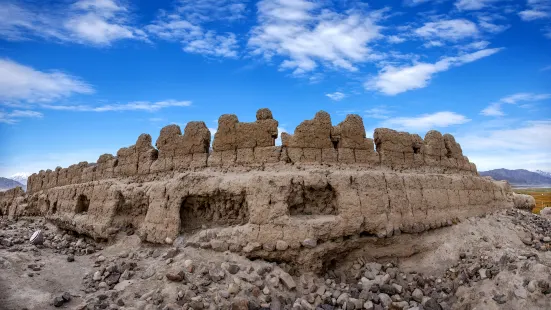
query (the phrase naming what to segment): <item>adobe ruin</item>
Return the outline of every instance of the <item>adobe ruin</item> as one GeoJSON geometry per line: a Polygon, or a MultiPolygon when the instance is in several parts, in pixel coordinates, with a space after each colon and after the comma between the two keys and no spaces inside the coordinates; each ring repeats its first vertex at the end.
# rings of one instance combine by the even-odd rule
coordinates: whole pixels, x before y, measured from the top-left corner
{"type": "Polygon", "coordinates": [[[83,162],[64,168],[42,171],[29,176],[27,194],[18,189],[0,193],[0,213],[13,217],[28,215],[42,215],[61,227],[104,240],[121,229],[133,228],[146,242],[163,243],[183,235],[188,245],[240,253],[251,258],[291,261],[315,270],[336,255],[351,250],[366,240],[373,242],[396,235],[417,233],[452,224],[465,218],[514,205],[514,194],[508,184],[479,176],[475,165],[469,161],[452,135],[429,131],[423,139],[418,135],[382,128],[375,129],[374,139],[366,138],[363,120],[359,115],[348,115],[344,121],[333,127],[329,113],[319,111],[312,120],[303,121],[292,134],[282,133],[282,146],[275,146],[279,125],[269,109],[260,109],[252,123],[239,122],[236,115],[222,115],[210,150],[211,134],[204,122],[189,122],[183,132],[177,124],[162,128],[154,148],[150,134],[141,134],[133,146],[119,149],[116,156],[104,154],[93,164],[83,162]]]}

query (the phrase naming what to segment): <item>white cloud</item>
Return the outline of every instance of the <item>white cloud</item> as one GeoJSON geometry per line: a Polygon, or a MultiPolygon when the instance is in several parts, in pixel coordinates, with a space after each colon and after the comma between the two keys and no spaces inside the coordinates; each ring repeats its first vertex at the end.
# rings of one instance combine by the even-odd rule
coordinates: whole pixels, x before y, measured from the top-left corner
{"type": "Polygon", "coordinates": [[[406,41],[407,40],[399,36],[395,35],[391,35],[387,37],[387,40],[391,43],[401,43],[406,41]]]}
{"type": "Polygon", "coordinates": [[[476,24],[471,21],[464,19],[454,19],[450,20],[443,20],[432,22],[428,22],[413,32],[420,37],[431,39],[432,38],[439,38],[443,40],[456,41],[467,38],[470,38],[478,36],[479,32],[476,24]]]}
{"type": "Polygon", "coordinates": [[[484,41],[478,41],[470,43],[465,45],[461,45],[460,48],[466,50],[479,50],[487,48],[490,43],[491,42],[486,41],[482,40],[484,41]]]}
{"type": "Polygon", "coordinates": [[[109,104],[97,106],[79,105],[49,105],[45,104],[41,105],[42,108],[56,110],[69,111],[92,112],[124,111],[140,111],[153,112],[164,108],[175,107],[187,107],[191,105],[191,101],[164,100],[166,101],[151,102],[147,101],[136,101],[123,104],[109,104]]]}
{"type": "Polygon", "coordinates": [[[313,71],[321,64],[327,67],[352,71],[357,71],[357,64],[382,58],[380,54],[374,53],[368,44],[383,36],[380,33],[381,27],[375,24],[383,16],[385,12],[379,11],[368,14],[358,11],[348,11],[344,13],[337,13],[327,8],[323,8],[320,2],[301,0],[292,1],[284,0],[263,0],[258,3],[258,25],[252,29],[248,45],[253,55],[259,55],[269,60],[277,56],[283,59],[279,68],[293,70],[293,75],[300,75],[313,71]]]}
{"type": "Polygon", "coordinates": [[[512,104],[516,104],[517,102],[526,101],[537,101],[544,100],[550,98],[551,98],[551,94],[543,94],[523,93],[519,93],[512,95],[502,98],[501,101],[507,103],[512,104]]]}
{"type": "Polygon", "coordinates": [[[332,100],[337,101],[339,101],[345,98],[346,96],[346,95],[340,92],[333,92],[335,93],[331,93],[325,94],[325,95],[332,100]]]}
{"type": "Polygon", "coordinates": [[[224,35],[217,34],[213,31],[205,32],[202,37],[191,40],[184,45],[183,50],[187,52],[205,55],[225,57],[232,58],[237,57],[237,52],[238,46],[235,34],[231,33],[224,35]]]}
{"type": "Polygon", "coordinates": [[[500,24],[496,24],[495,22],[496,18],[501,19],[501,17],[499,16],[485,15],[480,15],[476,18],[478,18],[478,24],[481,29],[482,30],[489,33],[496,34],[504,31],[510,27],[509,25],[500,24]]]}
{"type": "Polygon", "coordinates": [[[431,41],[426,42],[422,45],[427,48],[436,47],[440,47],[444,46],[444,43],[440,41],[431,40],[431,41]]]}
{"type": "Polygon", "coordinates": [[[468,122],[471,120],[464,116],[454,112],[444,111],[442,112],[438,112],[431,114],[425,114],[415,117],[398,117],[386,119],[383,123],[384,126],[401,130],[415,131],[446,127],[463,124],[468,122]]]}
{"type": "Polygon", "coordinates": [[[379,119],[388,119],[390,114],[393,112],[384,106],[378,106],[380,107],[376,107],[366,110],[364,116],[365,117],[379,119]]]}
{"type": "Polygon", "coordinates": [[[64,23],[65,28],[75,37],[82,42],[89,43],[96,45],[108,45],[115,41],[122,39],[135,39],[146,40],[146,34],[141,30],[127,25],[127,8],[121,4],[113,0],[80,0],[73,4],[74,10],[71,17],[64,23]]]}
{"type": "Polygon", "coordinates": [[[460,10],[479,10],[483,8],[492,4],[492,3],[500,1],[501,0],[458,0],[455,4],[456,8],[460,10]]]}
{"type": "Polygon", "coordinates": [[[184,15],[186,20],[199,24],[207,22],[224,20],[231,21],[237,20],[245,18],[245,15],[247,7],[247,0],[180,0],[176,2],[176,11],[180,14],[184,15]]]}
{"type": "Polygon", "coordinates": [[[531,21],[539,19],[547,18],[550,16],[548,12],[535,10],[525,10],[518,13],[521,19],[525,21],[531,21]]]}
{"type": "Polygon", "coordinates": [[[33,37],[40,37],[50,39],[62,40],[63,41],[69,39],[60,27],[58,20],[52,16],[42,13],[37,12],[9,2],[5,2],[0,4],[0,37],[6,40],[15,41],[26,40],[33,37]]]}
{"type": "Polygon", "coordinates": [[[517,169],[521,168],[528,169],[535,169],[550,170],[551,166],[551,157],[548,156],[551,152],[551,120],[544,120],[540,121],[530,121],[516,125],[517,127],[510,128],[482,129],[470,128],[463,134],[455,134],[456,140],[461,143],[464,153],[469,156],[470,160],[476,163],[479,170],[485,170],[499,168],[517,169]]]}
{"type": "Polygon", "coordinates": [[[518,13],[519,17],[524,21],[532,21],[536,20],[541,19],[551,18],[551,1],[547,0],[527,0],[527,9],[522,11],[518,13]]]}
{"type": "Polygon", "coordinates": [[[219,33],[213,30],[207,30],[205,24],[213,20],[218,15],[218,20],[225,19],[230,21],[241,18],[245,7],[243,3],[236,1],[227,1],[217,2],[213,0],[202,0],[198,1],[180,1],[174,12],[170,13],[162,11],[155,21],[149,25],[145,27],[146,31],[152,35],[164,40],[181,42],[183,51],[190,53],[194,53],[208,56],[234,58],[238,56],[237,51],[239,47],[237,37],[233,32],[219,33]]]}
{"type": "Polygon", "coordinates": [[[16,101],[21,100],[31,102],[47,102],[69,96],[73,94],[89,94],[94,92],[92,86],[80,80],[80,79],[58,71],[45,72],[39,71],[27,66],[20,64],[8,59],[4,59],[0,58],[0,99],[11,101],[16,101]]]}
{"type": "Polygon", "coordinates": [[[275,145],[278,146],[280,146],[282,142],[281,141],[281,135],[283,132],[287,132],[286,128],[280,127],[276,128],[278,129],[278,137],[275,141],[275,145]]]}
{"type": "Polygon", "coordinates": [[[20,118],[42,118],[43,114],[39,112],[28,110],[16,110],[9,112],[5,112],[0,110],[0,123],[10,124],[14,124],[18,122],[19,122],[20,118]]]}
{"type": "Polygon", "coordinates": [[[435,63],[416,63],[410,66],[397,67],[390,65],[383,68],[376,77],[372,78],[365,83],[365,87],[370,90],[375,90],[383,93],[387,95],[395,95],[410,90],[426,87],[435,73],[446,71],[453,67],[460,66],[464,64],[469,63],[494,54],[500,51],[500,48],[493,49],[486,49],[471,53],[455,57],[447,57],[440,60],[435,63]]]}
{"type": "Polygon", "coordinates": [[[498,103],[493,103],[481,111],[481,114],[487,116],[501,116],[505,115],[501,108],[501,103],[497,102],[498,103]]]}
{"type": "Polygon", "coordinates": [[[55,5],[44,7],[34,6],[30,4],[25,6],[12,3],[0,4],[0,32],[6,40],[22,40],[36,37],[101,46],[106,46],[117,40],[130,39],[147,40],[145,33],[136,27],[129,25],[128,18],[128,8],[119,2],[112,0],[80,0],[69,6],[55,5]]]}
{"type": "Polygon", "coordinates": [[[415,6],[428,2],[435,1],[433,0],[404,0],[404,5],[409,6],[415,6]]]}
{"type": "MultiPolygon", "coordinates": [[[[487,116],[503,116],[506,114],[502,110],[502,104],[516,104],[519,102],[534,102],[543,100],[551,98],[551,94],[544,94],[522,93],[518,93],[502,98],[497,102],[492,103],[487,107],[481,111],[481,114],[487,116]]],[[[530,105],[523,107],[531,107],[530,105]]]]}

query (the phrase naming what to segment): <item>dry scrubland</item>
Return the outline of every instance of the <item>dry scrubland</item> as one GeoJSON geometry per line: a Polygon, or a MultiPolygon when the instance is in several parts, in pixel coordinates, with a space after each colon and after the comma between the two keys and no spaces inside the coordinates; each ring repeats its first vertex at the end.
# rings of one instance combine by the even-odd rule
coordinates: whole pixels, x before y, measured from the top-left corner
{"type": "Polygon", "coordinates": [[[536,207],[532,211],[538,215],[540,210],[546,207],[551,207],[551,188],[525,188],[523,189],[514,189],[514,193],[530,195],[534,197],[536,201],[536,207]]]}

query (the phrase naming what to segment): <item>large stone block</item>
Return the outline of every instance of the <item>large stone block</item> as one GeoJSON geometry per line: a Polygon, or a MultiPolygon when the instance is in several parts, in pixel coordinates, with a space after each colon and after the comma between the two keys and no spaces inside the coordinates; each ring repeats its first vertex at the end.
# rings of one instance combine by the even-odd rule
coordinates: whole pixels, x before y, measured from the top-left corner
{"type": "Polygon", "coordinates": [[[354,114],[351,114],[346,116],[345,120],[332,128],[331,136],[332,140],[337,143],[337,147],[340,148],[359,149],[364,150],[373,149],[373,142],[371,139],[367,139],[363,122],[362,118],[358,115],[354,114]]]}
{"type": "Polygon", "coordinates": [[[303,150],[302,148],[288,147],[286,148],[288,159],[289,157],[290,162],[295,163],[300,163],[303,158],[303,150]]]}
{"type": "Polygon", "coordinates": [[[322,149],[312,148],[303,148],[303,156],[301,160],[301,162],[310,163],[321,163],[322,159],[322,149]]]}
{"type": "Polygon", "coordinates": [[[258,147],[254,149],[254,158],[255,162],[260,163],[276,163],[280,161],[282,147],[278,146],[274,146],[270,147],[258,147]]]}
{"type": "Polygon", "coordinates": [[[255,160],[254,153],[254,149],[252,148],[238,148],[237,151],[236,163],[238,164],[247,165],[253,163],[255,160]]]}
{"type": "Polygon", "coordinates": [[[237,116],[233,114],[225,114],[219,117],[218,124],[218,128],[214,136],[213,147],[213,151],[224,151],[233,150],[237,149],[237,125],[239,122],[237,116]]]}
{"type": "Polygon", "coordinates": [[[331,134],[332,128],[331,119],[328,113],[320,110],[315,116],[314,119],[303,121],[295,130],[293,135],[282,134],[282,142],[283,146],[291,148],[309,148],[320,149],[333,147],[333,144],[331,140],[331,134]]]}
{"type": "Polygon", "coordinates": [[[334,148],[324,148],[326,149],[322,149],[322,163],[328,163],[326,164],[337,163],[338,161],[338,151],[334,148]]]}
{"type": "Polygon", "coordinates": [[[337,148],[338,154],[338,162],[341,163],[347,164],[351,164],[355,163],[355,159],[354,150],[350,148],[339,148],[338,150],[337,148]]]}

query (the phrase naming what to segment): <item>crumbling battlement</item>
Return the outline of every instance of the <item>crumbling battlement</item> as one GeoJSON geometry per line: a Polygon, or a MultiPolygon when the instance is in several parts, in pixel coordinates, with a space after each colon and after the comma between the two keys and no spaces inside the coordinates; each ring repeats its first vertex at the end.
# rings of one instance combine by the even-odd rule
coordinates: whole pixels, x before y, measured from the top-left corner
{"type": "Polygon", "coordinates": [[[1,192],[0,193],[0,216],[14,216],[17,212],[17,206],[24,202],[25,196],[25,191],[20,187],[17,187],[1,192]]]}
{"type": "Polygon", "coordinates": [[[56,187],[115,178],[121,178],[195,170],[209,167],[216,168],[246,167],[257,168],[272,164],[291,165],[295,164],[350,165],[367,169],[390,169],[394,171],[411,171],[435,173],[456,173],[477,175],[476,168],[463,154],[460,146],[451,135],[432,130],[427,133],[424,139],[417,135],[379,127],[374,133],[374,141],[366,137],[362,118],[357,115],[348,115],[344,121],[335,126],[332,125],[330,115],[322,111],[318,112],[313,119],[302,122],[295,130],[294,134],[282,133],[282,146],[275,146],[275,140],[278,135],[278,122],[274,119],[270,110],[261,108],[256,115],[257,121],[249,123],[239,122],[237,116],[231,114],[221,115],[210,152],[211,134],[204,122],[191,122],[187,124],[183,136],[178,125],[170,125],[163,128],[154,146],[150,134],[141,134],[135,145],[119,149],[116,156],[108,154],[101,155],[95,164],[84,162],[65,168],[57,167],[54,171],[48,170],[31,175],[28,180],[28,192],[32,193],[56,187]]]}
{"type": "Polygon", "coordinates": [[[222,251],[228,250],[248,256],[295,263],[305,268],[319,270],[323,263],[358,246],[361,240],[377,240],[404,233],[412,234],[449,225],[464,218],[483,214],[496,209],[512,207],[517,200],[508,184],[479,176],[474,165],[463,154],[460,146],[451,135],[429,130],[425,137],[383,128],[375,129],[374,139],[366,138],[362,117],[350,115],[333,127],[329,114],[319,111],[313,119],[302,122],[292,134],[282,133],[282,146],[275,146],[278,123],[267,108],[257,111],[256,122],[243,123],[234,115],[222,115],[210,150],[211,134],[204,122],[189,122],[182,133],[178,125],[170,125],[163,128],[153,148],[151,136],[142,133],[135,145],[118,150],[116,157],[108,154],[100,156],[96,164],[80,163],[69,167],[39,172],[28,178],[29,193],[14,191],[0,196],[1,213],[16,216],[30,214],[41,214],[61,227],[99,238],[109,238],[113,233],[126,229],[137,232],[145,242],[164,243],[183,235],[188,245],[222,251]]]}

